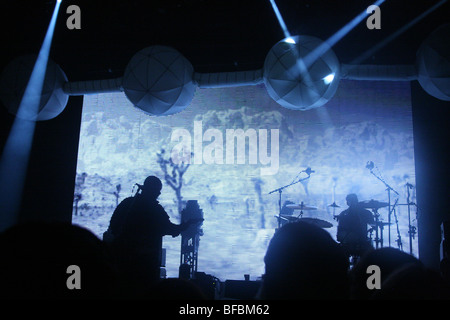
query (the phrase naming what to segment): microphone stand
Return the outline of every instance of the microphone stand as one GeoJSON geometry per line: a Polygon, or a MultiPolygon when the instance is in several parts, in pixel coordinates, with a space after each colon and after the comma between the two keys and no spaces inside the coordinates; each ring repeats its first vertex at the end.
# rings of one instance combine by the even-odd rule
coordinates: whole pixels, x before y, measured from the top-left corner
{"type": "MultiPolygon", "coordinates": [[[[282,191],[286,188],[298,183],[306,180],[310,178],[310,174],[309,173],[308,177],[303,178],[296,181],[295,180],[289,184],[276,189],[269,192],[269,194],[271,194],[277,192],[279,193],[279,199],[278,201],[279,207],[278,224],[278,228],[282,227],[281,226],[280,222],[282,218],[281,217],[281,208],[282,210],[281,203],[281,199],[282,191]]],[[[296,179],[298,176],[297,174],[297,176],[296,179]]]]}
{"type": "Polygon", "coordinates": [[[335,195],[336,183],[336,179],[333,185],[333,204],[332,202],[333,209],[333,219],[338,220],[336,215],[335,214],[336,205],[335,200],[335,195]]]}
{"type": "Polygon", "coordinates": [[[370,173],[379,180],[385,185],[387,189],[386,190],[388,193],[388,242],[389,248],[391,245],[391,230],[390,232],[391,226],[390,228],[391,222],[391,191],[392,191],[397,195],[399,195],[400,194],[396,191],[388,184],[381,178],[376,175],[373,171],[374,170],[370,169],[370,173]]]}
{"type": "Polygon", "coordinates": [[[402,240],[401,241],[401,236],[399,228],[398,220],[397,215],[395,209],[395,208],[398,203],[399,198],[397,198],[393,206],[392,207],[392,211],[394,215],[396,225],[397,235],[397,240],[396,240],[398,247],[401,251],[403,251],[402,240]]]}
{"type": "Polygon", "coordinates": [[[415,227],[411,225],[411,218],[410,211],[410,207],[412,203],[410,201],[410,188],[414,187],[410,184],[408,183],[406,184],[407,190],[407,199],[408,215],[408,219],[409,227],[408,231],[409,237],[410,253],[412,256],[412,239],[413,239],[416,232],[416,228],[415,227]]]}

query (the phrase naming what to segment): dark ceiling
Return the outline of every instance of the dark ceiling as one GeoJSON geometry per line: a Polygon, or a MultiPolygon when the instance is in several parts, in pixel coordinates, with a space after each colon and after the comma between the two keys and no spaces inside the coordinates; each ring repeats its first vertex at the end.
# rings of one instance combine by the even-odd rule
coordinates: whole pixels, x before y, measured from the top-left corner
{"type": "MultiPolygon", "coordinates": [[[[268,50],[284,36],[269,0],[234,0],[220,1],[210,0],[96,1],[64,0],[61,5],[51,51],[51,58],[62,67],[70,80],[84,80],[121,77],[127,63],[135,52],[148,46],[158,44],[172,46],[190,60],[197,72],[237,71],[261,68],[268,50]],[[66,21],[70,14],[66,13],[67,6],[77,4],[81,11],[81,30],[69,30],[66,26],[66,21]]],[[[3,1],[1,5],[2,67],[16,56],[27,53],[37,53],[46,31],[56,1],[17,1],[3,1]]],[[[315,36],[324,40],[330,37],[353,18],[366,9],[374,1],[356,0],[327,1],[321,0],[300,1],[276,0],[277,4],[291,34],[302,34],[315,36]]],[[[425,1],[387,0],[381,6],[381,30],[368,30],[365,19],[332,48],[342,63],[348,63],[366,52],[440,1],[425,1]]],[[[449,4],[445,3],[364,61],[369,64],[414,64],[416,51],[422,42],[434,29],[450,20],[449,4]]]]}

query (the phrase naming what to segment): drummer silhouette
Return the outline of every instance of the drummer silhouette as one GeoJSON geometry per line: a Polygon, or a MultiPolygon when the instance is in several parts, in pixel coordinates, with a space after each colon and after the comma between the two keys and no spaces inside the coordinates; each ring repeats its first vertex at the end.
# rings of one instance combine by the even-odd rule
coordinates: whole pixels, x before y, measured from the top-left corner
{"type": "Polygon", "coordinates": [[[372,213],[361,206],[359,202],[356,194],[352,193],[346,196],[348,208],[340,213],[337,217],[338,224],[337,231],[337,240],[344,248],[349,256],[359,257],[372,248],[370,241],[367,236],[368,230],[368,225],[374,224],[374,218],[372,213]]]}

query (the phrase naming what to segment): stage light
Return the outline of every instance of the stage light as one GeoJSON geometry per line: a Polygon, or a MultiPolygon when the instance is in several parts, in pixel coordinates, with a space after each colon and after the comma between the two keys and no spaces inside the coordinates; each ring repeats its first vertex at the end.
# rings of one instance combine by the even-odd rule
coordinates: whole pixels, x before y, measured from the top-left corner
{"type": "Polygon", "coordinates": [[[150,115],[157,116],[164,116],[174,114],[182,111],[191,103],[196,89],[196,86],[193,80],[193,66],[183,55],[173,48],[164,46],[150,46],[136,53],[132,58],[126,67],[122,84],[124,93],[131,102],[138,108],[150,115]]]}
{"type": "Polygon", "coordinates": [[[287,43],[294,44],[296,43],[295,40],[291,37],[289,37],[283,40],[287,43]]]}
{"type": "Polygon", "coordinates": [[[309,36],[293,36],[295,44],[288,44],[283,40],[274,45],[268,53],[265,60],[263,70],[263,75],[264,83],[269,94],[277,103],[286,108],[294,110],[306,110],[319,107],[323,105],[331,99],[335,92],[339,83],[340,67],[339,61],[330,47],[307,68],[305,65],[303,58],[318,47],[322,45],[322,41],[317,38],[309,36]],[[330,83],[326,83],[324,77],[330,83]]]}
{"type": "Polygon", "coordinates": [[[37,117],[42,93],[52,39],[58,13],[60,6],[60,1],[57,1],[42,45],[21,100],[16,117],[5,145],[0,163],[0,208],[1,212],[0,221],[0,232],[15,224],[17,220],[17,215],[20,207],[21,197],[24,185],[35,128],[35,121],[37,117]]]}
{"type": "Polygon", "coordinates": [[[324,77],[323,79],[325,84],[330,84],[333,80],[335,76],[335,74],[333,73],[331,74],[330,74],[324,77]]]}

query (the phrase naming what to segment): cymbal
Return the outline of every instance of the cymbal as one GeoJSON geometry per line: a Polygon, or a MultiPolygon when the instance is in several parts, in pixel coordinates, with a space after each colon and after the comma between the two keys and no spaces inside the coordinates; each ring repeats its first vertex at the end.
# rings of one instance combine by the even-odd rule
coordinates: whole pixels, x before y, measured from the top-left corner
{"type": "Polygon", "coordinates": [[[333,225],[330,223],[324,220],[319,219],[315,218],[311,218],[307,217],[305,218],[299,218],[298,221],[301,221],[313,224],[321,228],[331,228],[333,225]]]}
{"type": "Polygon", "coordinates": [[[379,222],[375,222],[371,224],[368,225],[373,226],[378,226],[376,225],[381,226],[392,225],[393,223],[384,222],[382,221],[377,221],[379,222]]]}
{"type": "Polygon", "coordinates": [[[316,209],[318,208],[309,206],[302,204],[298,205],[292,204],[288,205],[286,205],[286,208],[292,209],[307,210],[318,210],[316,209]]]}
{"type": "Polygon", "coordinates": [[[371,199],[373,200],[368,200],[359,202],[359,205],[360,203],[361,207],[371,209],[377,209],[388,206],[389,204],[385,202],[382,202],[378,201],[371,199]]]}
{"type": "Polygon", "coordinates": [[[332,204],[327,207],[331,207],[338,208],[341,207],[335,203],[334,201],[333,204],[332,204]]]}
{"type": "Polygon", "coordinates": [[[280,219],[282,219],[290,222],[294,222],[299,220],[300,219],[296,216],[286,215],[280,215],[280,219]]]}

